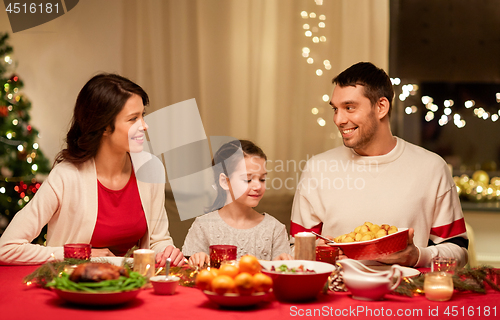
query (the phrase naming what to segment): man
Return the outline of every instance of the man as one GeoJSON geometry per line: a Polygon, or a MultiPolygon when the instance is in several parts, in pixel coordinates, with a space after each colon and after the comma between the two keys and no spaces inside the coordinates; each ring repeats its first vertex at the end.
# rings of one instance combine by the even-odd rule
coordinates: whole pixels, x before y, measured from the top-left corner
{"type": "Polygon", "coordinates": [[[381,258],[380,262],[420,267],[429,265],[434,256],[443,256],[456,258],[460,266],[466,265],[468,256],[467,251],[468,243],[463,215],[454,182],[444,160],[435,154],[392,135],[389,121],[394,93],[390,79],[384,71],[370,63],[362,62],[349,67],[333,80],[335,86],[330,103],[334,112],[333,119],[342,136],[344,145],[315,156],[308,161],[295,195],[292,212],[291,235],[304,231],[313,231],[334,237],[350,232],[366,221],[376,224],[388,224],[401,228],[410,227],[407,249],[381,258]]]}

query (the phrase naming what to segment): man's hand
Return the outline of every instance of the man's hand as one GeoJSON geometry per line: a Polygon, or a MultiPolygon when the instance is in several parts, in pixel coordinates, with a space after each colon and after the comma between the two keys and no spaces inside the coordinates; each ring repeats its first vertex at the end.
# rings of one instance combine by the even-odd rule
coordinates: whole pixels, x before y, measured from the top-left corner
{"type": "Polygon", "coordinates": [[[182,253],[179,249],[171,245],[166,247],[164,251],[156,255],[156,261],[157,267],[164,267],[166,263],[166,259],[169,258],[171,259],[172,266],[179,266],[183,264],[184,262],[184,257],[182,253]]]}
{"type": "Polygon", "coordinates": [[[400,264],[398,265],[413,267],[417,263],[419,256],[419,252],[417,248],[413,243],[414,233],[414,229],[409,227],[408,239],[408,243],[407,247],[403,250],[389,255],[376,261],[386,264],[400,264]]]}

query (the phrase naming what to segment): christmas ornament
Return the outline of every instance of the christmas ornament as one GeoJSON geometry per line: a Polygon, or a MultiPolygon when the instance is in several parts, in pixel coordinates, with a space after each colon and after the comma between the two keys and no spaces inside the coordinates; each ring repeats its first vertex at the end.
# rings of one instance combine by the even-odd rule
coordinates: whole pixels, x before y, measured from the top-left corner
{"type": "Polygon", "coordinates": [[[329,277],[327,283],[328,289],[334,292],[343,292],[347,291],[347,288],[346,288],[342,278],[341,271],[342,267],[338,264],[334,267],[336,267],[329,277]]]}
{"type": "Polygon", "coordinates": [[[472,180],[488,185],[490,179],[488,173],[482,170],[478,170],[474,172],[472,176],[472,180]]]}

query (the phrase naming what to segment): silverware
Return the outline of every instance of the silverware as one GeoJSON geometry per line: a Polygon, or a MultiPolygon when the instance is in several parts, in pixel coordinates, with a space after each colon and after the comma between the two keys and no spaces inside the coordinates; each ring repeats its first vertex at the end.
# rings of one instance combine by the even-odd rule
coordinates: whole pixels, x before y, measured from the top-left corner
{"type": "Polygon", "coordinates": [[[165,280],[168,280],[169,276],[170,266],[171,262],[171,258],[167,258],[166,261],[166,275],[165,280]]]}
{"type": "Polygon", "coordinates": [[[313,231],[310,233],[312,233],[318,237],[330,243],[334,243],[335,244],[336,242],[321,235],[313,231]]]}

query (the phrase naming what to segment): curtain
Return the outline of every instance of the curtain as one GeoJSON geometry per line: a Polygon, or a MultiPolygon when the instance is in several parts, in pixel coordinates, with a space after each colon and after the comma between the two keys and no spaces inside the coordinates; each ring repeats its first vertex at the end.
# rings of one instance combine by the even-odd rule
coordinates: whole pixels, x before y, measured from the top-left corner
{"type": "Polygon", "coordinates": [[[389,26],[389,0],[177,0],[125,0],[123,6],[124,27],[123,56],[123,74],[138,82],[150,95],[151,105],[147,113],[195,97],[207,137],[221,135],[251,140],[264,149],[269,159],[268,166],[269,174],[268,189],[283,192],[294,192],[305,160],[328,149],[341,145],[342,141],[332,120],[333,114],[323,95],[330,96],[333,89],[332,78],[347,67],[359,61],[370,61],[387,71],[388,66],[389,26]],[[305,47],[310,51],[307,57],[302,54],[305,47]],[[325,60],[329,61],[330,67],[326,68],[325,60]],[[313,34],[309,37],[305,35],[307,31],[313,34]],[[322,40],[313,42],[315,36],[322,40]],[[323,75],[317,75],[317,70],[321,70],[323,75]],[[312,64],[306,61],[312,57],[312,64]],[[324,22],[324,28],[318,25],[324,22]]]}

